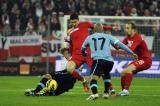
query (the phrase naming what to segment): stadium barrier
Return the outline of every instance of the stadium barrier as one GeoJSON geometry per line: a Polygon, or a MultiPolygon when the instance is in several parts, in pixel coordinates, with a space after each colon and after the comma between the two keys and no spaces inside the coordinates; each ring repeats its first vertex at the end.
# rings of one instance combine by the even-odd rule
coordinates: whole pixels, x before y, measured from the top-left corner
{"type": "MultiPolygon", "coordinates": [[[[26,56],[36,56],[34,55],[45,57],[47,56],[47,41],[43,40],[41,36],[35,36],[31,37],[27,36],[14,36],[10,37],[6,37],[0,38],[0,60],[6,60],[10,54],[11,57],[26,56]]],[[[62,55],[59,52],[60,46],[61,48],[62,42],[59,40],[50,40],[48,46],[49,44],[49,50],[48,48],[49,55],[50,57],[62,55]]],[[[153,45],[153,41],[154,37],[152,36],[146,36],[145,39],[149,48],[149,50],[152,50],[153,45]]],[[[114,36],[117,38],[121,40],[125,37],[123,36],[114,36]]]]}
{"type": "MultiPolygon", "coordinates": [[[[1,76],[8,75],[35,75],[33,76],[38,75],[42,75],[46,73],[46,63],[15,63],[11,62],[3,63],[5,62],[0,62],[0,74],[1,76]]],[[[54,69],[54,65],[50,64],[50,69],[49,67],[50,72],[54,71],[55,67],[54,69]]]]}
{"type": "MultiPolygon", "coordinates": [[[[42,37],[40,36],[32,36],[34,37],[26,36],[14,36],[10,37],[0,37],[0,60],[6,60],[10,57],[19,57],[23,56],[28,57],[38,56],[45,57],[47,56],[47,41],[42,39],[42,37]]],[[[61,41],[59,40],[50,40],[48,46],[49,44],[49,57],[58,56],[60,55],[59,50],[61,46],[61,41]]]]}
{"type": "MultiPolygon", "coordinates": [[[[38,36],[32,38],[28,37],[24,37],[12,36],[13,37],[9,37],[5,38],[6,37],[1,38],[0,43],[1,45],[0,54],[1,52],[0,57],[3,61],[4,58],[9,58],[6,56],[9,56],[8,54],[10,54],[10,56],[14,56],[21,57],[25,56],[29,56],[33,57],[35,55],[39,55],[44,61],[43,61],[36,63],[28,62],[30,63],[22,64],[17,62],[13,63],[9,62],[0,62],[0,75],[36,75],[45,73],[46,63],[44,62],[46,61],[45,58],[47,55],[47,45],[46,41],[42,40],[42,38],[38,36]],[[33,65],[37,66],[36,71],[32,67],[33,65]],[[27,70],[22,70],[22,69],[26,69],[27,70]],[[38,68],[39,66],[39,70],[38,68]]],[[[55,64],[55,70],[59,68],[57,67],[60,67],[58,63],[59,60],[57,59],[59,55],[60,57],[59,48],[62,46],[61,41],[57,40],[53,40],[49,41],[49,57],[51,57],[52,62],[50,61],[52,64],[53,67],[55,64]],[[55,63],[56,60],[56,65],[55,63]]],[[[150,69],[138,74],[137,76],[146,77],[160,77],[160,61],[158,60],[158,56],[157,58],[153,58],[153,63],[150,69]]],[[[120,73],[122,70],[131,60],[126,58],[120,58],[119,54],[120,56],[121,54],[119,53],[115,53],[115,55],[119,56],[115,60],[115,64],[111,73],[114,76],[120,76],[120,73]]],[[[153,44],[153,36],[146,36],[147,43],[150,50],[152,50],[153,44]]],[[[86,76],[89,75],[89,70],[85,64],[85,67],[82,72],[82,75],[86,76]]],[[[122,39],[125,37],[121,36],[117,36],[117,38],[121,40],[122,39]]]]}
{"type": "MultiPolygon", "coordinates": [[[[14,63],[12,62],[8,63],[0,62],[0,73],[1,77],[3,75],[41,75],[45,74],[46,70],[46,63],[14,63]]],[[[147,70],[143,70],[145,71],[140,72],[135,76],[137,77],[143,77],[156,78],[160,78],[160,59],[154,58],[153,57],[152,66],[147,70]]],[[[119,77],[121,72],[126,65],[131,62],[131,59],[122,58],[118,57],[116,57],[114,63],[113,70],[112,68],[111,75],[114,77],[119,77]]],[[[50,72],[53,71],[55,71],[59,69],[61,60],[60,59],[58,56],[57,59],[55,63],[55,65],[51,64],[50,65],[50,72]]],[[[80,73],[84,76],[88,76],[90,71],[89,67],[85,64],[82,66],[84,67],[82,71],[80,73]]]]}
{"type": "MultiPolygon", "coordinates": [[[[145,71],[140,72],[135,76],[138,77],[145,77],[156,78],[160,78],[160,59],[159,59],[155,57],[151,59],[153,60],[152,62],[152,66],[147,70],[143,70],[145,71]]],[[[120,75],[120,74],[124,68],[124,67],[128,65],[132,60],[131,58],[127,58],[117,57],[115,58],[114,59],[114,65],[112,69],[111,74],[113,77],[119,77],[120,75]]],[[[85,64],[84,64],[82,72],[79,72],[84,76],[88,76],[90,72],[89,70],[91,69],[85,64]]],[[[60,61],[62,60],[57,60],[56,63],[55,70],[58,70],[60,66],[60,61]]]]}

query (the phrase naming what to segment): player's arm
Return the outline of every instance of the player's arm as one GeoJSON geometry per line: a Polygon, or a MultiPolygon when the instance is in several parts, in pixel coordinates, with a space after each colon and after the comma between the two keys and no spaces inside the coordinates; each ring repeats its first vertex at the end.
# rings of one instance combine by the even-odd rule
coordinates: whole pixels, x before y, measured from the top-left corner
{"type": "Polygon", "coordinates": [[[112,26],[108,25],[103,25],[103,29],[106,30],[112,30],[114,28],[112,26]]]}
{"type": "Polygon", "coordinates": [[[67,30],[67,35],[64,39],[65,42],[70,43],[71,41],[70,33],[72,32],[74,28],[71,28],[67,30]]]}
{"type": "Polygon", "coordinates": [[[117,45],[122,49],[128,53],[132,55],[134,54],[132,50],[121,42],[119,41],[114,45],[117,45]]]}
{"type": "Polygon", "coordinates": [[[71,53],[72,51],[72,45],[71,34],[70,36],[71,32],[75,29],[74,28],[70,28],[69,30],[68,28],[67,35],[64,39],[65,43],[64,43],[66,48],[68,48],[71,53]]]}
{"type": "MultiPolygon", "coordinates": [[[[135,39],[132,45],[130,46],[132,47],[129,47],[132,51],[136,49],[139,44],[140,46],[140,44],[142,40],[142,38],[141,37],[137,37],[136,41],[135,39]]],[[[127,38],[125,38],[122,42],[123,44],[127,45],[127,38]]],[[[116,49],[120,49],[120,47],[115,45],[113,45],[116,49]]]]}
{"type": "MultiPolygon", "coordinates": [[[[111,45],[117,50],[119,50],[121,48],[117,45],[113,44],[111,45]]],[[[127,45],[127,38],[126,38],[121,42],[126,45],[127,45]]]]}
{"type": "Polygon", "coordinates": [[[134,52],[121,42],[117,39],[111,36],[109,36],[110,40],[111,40],[111,44],[117,46],[122,49],[128,53],[132,55],[134,55],[134,52]]]}
{"type": "Polygon", "coordinates": [[[93,29],[94,27],[94,23],[87,21],[86,23],[85,21],[85,25],[88,29],[89,28],[93,29]]]}
{"type": "Polygon", "coordinates": [[[125,45],[121,42],[120,41],[115,44],[117,45],[122,49],[133,56],[133,58],[137,59],[138,57],[129,47],[125,45]]]}
{"type": "MultiPolygon", "coordinates": [[[[103,29],[106,30],[112,30],[114,28],[112,26],[108,25],[103,25],[103,29]]],[[[94,28],[94,24],[92,22],[88,22],[85,24],[89,27],[87,28],[92,28],[93,29],[94,28]]]]}
{"type": "Polygon", "coordinates": [[[89,45],[88,41],[89,37],[89,35],[84,42],[81,48],[81,52],[84,57],[87,55],[86,50],[86,49],[89,45]]]}
{"type": "Polygon", "coordinates": [[[114,44],[112,44],[112,48],[113,46],[117,51],[119,48],[120,47],[114,44]]]}

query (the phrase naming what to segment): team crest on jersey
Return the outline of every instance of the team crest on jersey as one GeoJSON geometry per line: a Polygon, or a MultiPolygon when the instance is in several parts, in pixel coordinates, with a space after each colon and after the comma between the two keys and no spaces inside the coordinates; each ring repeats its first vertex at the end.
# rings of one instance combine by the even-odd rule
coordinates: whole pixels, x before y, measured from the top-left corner
{"type": "Polygon", "coordinates": [[[133,42],[134,41],[128,41],[128,44],[127,44],[130,48],[132,46],[133,42]]]}

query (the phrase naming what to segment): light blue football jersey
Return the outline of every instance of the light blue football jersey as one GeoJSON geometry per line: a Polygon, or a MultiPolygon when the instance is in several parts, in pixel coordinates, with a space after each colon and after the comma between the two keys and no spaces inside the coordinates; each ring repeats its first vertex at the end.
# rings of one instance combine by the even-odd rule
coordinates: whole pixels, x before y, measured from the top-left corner
{"type": "Polygon", "coordinates": [[[85,47],[89,46],[91,50],[91,56],[94,60],[97,59],[104,59],[109,61],[113,61],[113,59],[111,55],[111,47],[110,49],[111,44],[117,44],[115,43],[119,42],[119,40],[110,35],[103,33],[95,33],[87,37],[85,41],[82,46],[82,48],[87,48],[85,47]]]}

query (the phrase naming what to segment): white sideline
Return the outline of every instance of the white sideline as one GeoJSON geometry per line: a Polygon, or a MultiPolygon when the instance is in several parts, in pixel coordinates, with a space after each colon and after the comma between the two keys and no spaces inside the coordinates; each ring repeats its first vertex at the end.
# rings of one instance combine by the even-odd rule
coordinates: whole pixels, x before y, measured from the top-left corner
{"type": "MultiPolygon", "coordinates": [[[[160,97],[160,95],[157,95],[153,94],[155,95],[145,94],[130,94],[131,97],[132,95],[135,96],[142,96],[145,97],[143,96],[148,97],[160,97]]],[[[91,94],[89,93],[82,93],[72,92],[68,92],[70,93],[65,93],[71,95],[81,94],[86,95],[91,94]]]]}
{"type": "MultiPolygon", "coordinates": [[[[159,95],[157,94],[158,95],[152,94],[154,95],[150,94],[141,94],[131,93],[130,96],[133,96],[131,95],[136,96],[149,97],[160,97],[160,93],[159,95]]],[[[75,92],[71,91],[70,92],[66,93],[68,92],[64,93],[67,95],[89,95],[90,93],[91,92],[86,93],[82,92],[77,92],[73,91],[75,92]]],[[[26,90],[22,89],[17,89],[19,90],[0,90],[0,94],[2,92],[18,92],[16,91],[20,92],[24,92],[26,90]]],[[[141,91],[139,90],[131,90],[134,91],[141,91]]],[[[153,90],[156,91],[160,91],[160,90],[153,90]]],[[[143,90],[142,89],[142,91],[143,91],[143,90]]]]}

